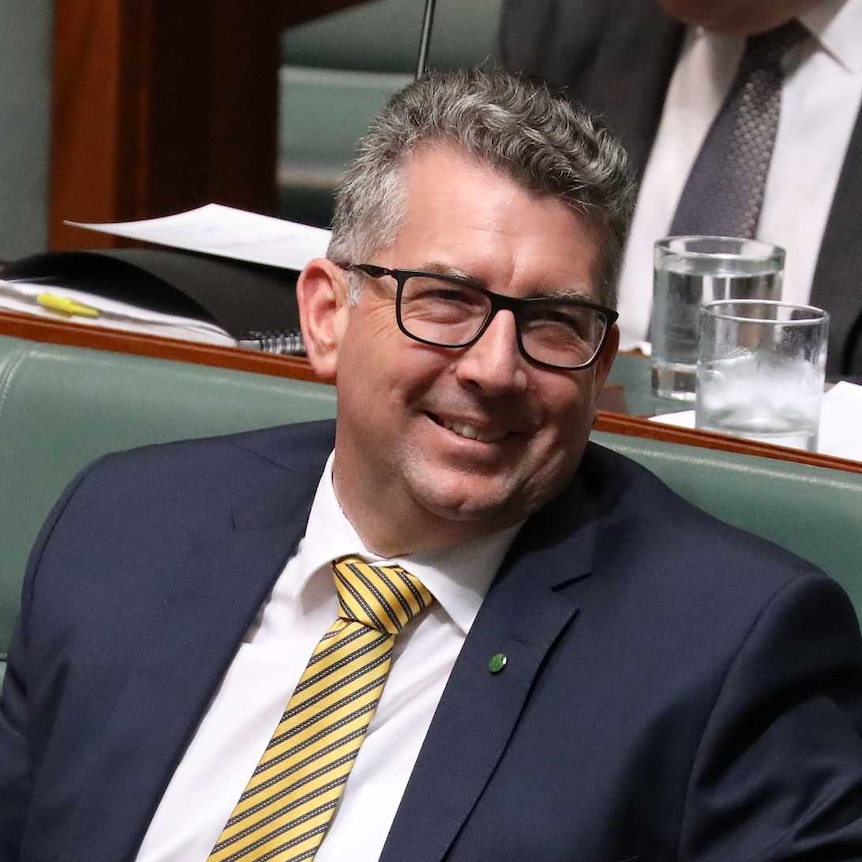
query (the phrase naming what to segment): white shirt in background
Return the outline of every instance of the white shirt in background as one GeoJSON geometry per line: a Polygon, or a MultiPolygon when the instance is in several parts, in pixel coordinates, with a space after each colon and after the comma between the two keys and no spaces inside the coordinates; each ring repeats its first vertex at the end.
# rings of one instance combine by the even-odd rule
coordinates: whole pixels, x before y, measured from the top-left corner
{"type": "MultiPolygon", "coordinates": [[[[862,0],[824,0],[799,18],[814,37],[788,54],[779,127],[765,189],[758,238],[784,247],[787,252],[783,299],[807,303],[823,234],[844,158],[862,100],[862,0]]],[[[641,185],[618,288],[622,349],[630,349],[646,339],[652,300],[653,243],[666,235],[686,180],[703,141],[730,88],[744,48],[744,38],[718,35],[694,28],[687,35],[667,93],[662,117],[641,185]]]]}

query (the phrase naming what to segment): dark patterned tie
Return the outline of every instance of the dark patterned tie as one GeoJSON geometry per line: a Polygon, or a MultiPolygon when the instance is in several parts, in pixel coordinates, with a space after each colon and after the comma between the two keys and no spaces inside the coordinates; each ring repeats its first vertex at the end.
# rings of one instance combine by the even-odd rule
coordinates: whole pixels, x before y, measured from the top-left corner
{"type": "Polygon", "coordinates": [[[782,60],[786,53],[806,37],[808,31],[795,19],[775,29],[748,38],[741,64],[728,95],[709,131],[691,171],[676,210],[669,235],[700,235],[754,237],[758,225],[766,180],[779,121],[783,77],[782,60]]]}
{"type": "Polygon", "coordinates": [[[370,565],[357,557],[346,557],[332,562],[340,604],[339,617],[317,645],[267,748],[209,856],[209,862],[264,862],[294,862],[313,859],[321,844],[382,693],[388,675],[395,636],[411,619],[433,603],[433,598],[420,581],[399,566],[370,565]]]}

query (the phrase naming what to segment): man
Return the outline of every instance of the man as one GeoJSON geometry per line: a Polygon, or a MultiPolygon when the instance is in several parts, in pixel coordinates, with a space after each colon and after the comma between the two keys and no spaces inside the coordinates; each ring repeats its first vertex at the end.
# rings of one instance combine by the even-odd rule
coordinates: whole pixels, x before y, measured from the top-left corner
{"type": "Polygon", "coordinates": [[[619,285],[621,347],[630,348],[647,338],[652,292],[652,248],[655,240],[670,233],[687,180],[713,122],[731,90],[749,36],[780,28],[796,17],[805,36],[788,48],[783,59],[779,122],[766,178],[756,237],[787,249],[784,299],[826,307],[831,317],[827,374],[862,379],[862,292],[854,287],[862,261],[862,247],[857,241],[857,217],[862,181],[862,0],[647,0],[633,4],[619,0],[505,0],[501,38],[505,66],[549,78],[569,87],[572,98],[601,113],[628,151],[642,184],[619,285]]]}
{"type": "Polygon", "coordinates": [[[0,710],[0,859],[182,859],[451,860],[848,860],[862,858],[862,650],[852,606],[838,587],[805,563],[697,512],[634,463],[587,443],[595,402],[617,350],[610,290],[629,210],[630,186],[622,150],[591,119],[545,86],[494,72],[428,76],[399,94],[372,127],[341,189],[329,257],[309,263],[298,284],[302,321],[312,365],[338,388],[338,421],[158,447],[108,457],[79,476],[56,507],[34,548],[0,710]],[[382,697],[365,705],[367,663],[339,653],[357,603],[377,607],[372,616],[400,615],[405,610],[382,697]],[[384,578],[367,590],[344,571],[346,554],[350,573],[384,578]],[[340,729],[370,712],[373,716],[346,740],[340,729]],[[381,597],[396,582],[410,586],[388,605],[381,597]]]}

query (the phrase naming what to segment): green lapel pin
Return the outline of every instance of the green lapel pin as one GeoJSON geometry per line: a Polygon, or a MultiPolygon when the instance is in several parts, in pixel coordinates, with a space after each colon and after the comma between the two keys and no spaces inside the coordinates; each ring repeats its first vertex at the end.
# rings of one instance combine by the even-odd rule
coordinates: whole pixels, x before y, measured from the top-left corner
{"type": "Polygon", "coordinates": [[[497,653],[489,659],[488,669],[493,674],[498,674],[503,670],[507,663],[507,656],[502,653],[497,653]]]}

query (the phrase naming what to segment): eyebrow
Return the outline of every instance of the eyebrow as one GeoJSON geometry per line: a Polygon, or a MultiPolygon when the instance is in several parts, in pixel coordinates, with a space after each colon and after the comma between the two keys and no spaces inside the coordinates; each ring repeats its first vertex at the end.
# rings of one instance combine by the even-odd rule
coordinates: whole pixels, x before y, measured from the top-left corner
{"type": "Polygon", "coordinates": [[[585,287],[573,289],[562,289],[546,296],[549,298],[556,299],[567,299],[582,300],[595,303],[600,301],[593,296],[592,292],[585,287]]]}
{"type": "Polygon", "coordinates": [[[484,284],[481,280],[463,270],[441,263],[430,261],[419,266],[416,271],[426,272],[430,274],[438,275],[456,279],[478,285],[484,284]]]}
{"type": "MultiPolygon", "coordinates": [[[[490,290],[485,281],[472,275],[465,271],[453,266],[434,261],[429,261],[419,266],[416,271],[420,271],[455,279],[470,285],[490,290]]],[[[583,285],[578,285],[570,288],[562,288],[549,293],[541,293],[525,298],[555,300],[581,300],[593,303],[598,302],[589,288],[583,285]]]]}

